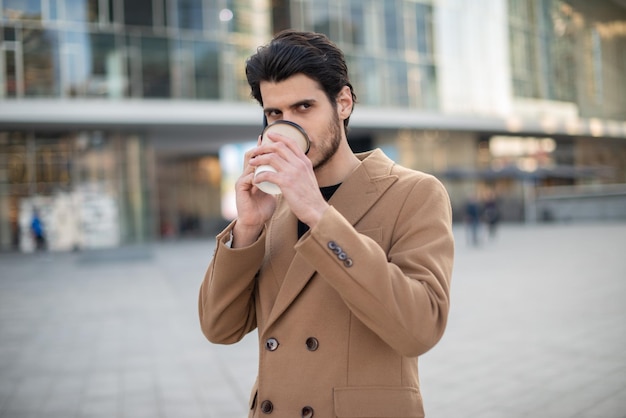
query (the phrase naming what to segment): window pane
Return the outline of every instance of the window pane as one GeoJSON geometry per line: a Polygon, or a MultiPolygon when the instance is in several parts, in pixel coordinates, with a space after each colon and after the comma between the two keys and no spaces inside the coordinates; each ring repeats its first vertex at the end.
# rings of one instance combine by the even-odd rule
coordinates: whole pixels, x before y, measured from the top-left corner
{"type": "Polygon", "coordinates": [[[352,0],[350,3],[350,14],[346,17],[349,19],[345,26],[344,40],[355,45],[362,46],[365,44],[365,38],[364,34],[365,28],[365,20],[362,0],[352,0]]]}
{"type": "Polygon", "coordinates": [[[421,57],[425,57],[432,56],[434,52],[432,42],[432,23],[431,12],[432,14],[431,6],[417,4],[416,7],[417,40],[418,51],[421,57]]]}
{"type": "Polygon", "coordinates": [[[61,60],[62,64],[61,71],[63,82],[63,93],[71,97],[81,97],[85,95],[85,90],[87,82],[88,35],[84,32],[68,31],[63,34],[63,44],[61,48],[61,60]]]}
{"type": "Polygon", "coordinates": [[[330,17],[328,9],[328,5],[324,2],[316,2],[311,5],[312,9],[313,21],[313,30],[319,33],[323,33],[330,36],[330,17]]]}
{"type": "Polygon", "coordinates": [[[177,0],[177,8],[176,12],[178,17],[178,28],[184,29],[203,30],[203,17],[202,0],[177,0]]]}
{"type": "Polygon", "coordinates": [[[206,10],[206,15],[208,20],[206,26],[207,24],[207,29],[214,31],[218,30],[220,26],[219,11],[220,13],[220,5],[218,4],[220,0],[204,0],[204,6],[206,10]]]}
{"type": "Polygon", "coordinates": [[[62,11],[63,15],[60,20],[63,20],[77,22],[98,22],[98,0],[59,0],[62,5],[62,11]]]}
{"type": "Polygon", "coordinates": [[[18,79],[17,81],[16,62],[16,56],[15,51],[7,50],[4,57],[5,59],[6,72],[4,81],[5,81],[4,91],[5,97],[17,97],[17,87],[18,79]]]}
{"type": "Polygon", "coordinates": [[[237,31],[235,27],[235,22],[239,20],[240,16],[235,11],[234,7],[233,0],[224,0],[220,5],[226,6],[223,8],[218,6],[220,11],[218,13],[218,25],[222,28],[227,32],[231,33],[237,31]],[[222,13],[222,11],[231,11],[228,13],[222,13]]]}
{"type": "Polygon", "coordinates": [[[388,105],[406,107],[409,103],[407,77],[407,67],[405,62],[401,61],[397,61],[388,63],[387,85],[389,89],[390,95],[388,99],[388,105]]]}
{"type": "Polygon", "coordinates": [[[397,50],[401,48],[401,41],[400,36],[402,33],[402,20],[397,17],[402,16],[401,9],[402,5],[395,1],[384,1],[384,16],[385,32],[386,48],[393,50],[397,50]]]}
{"type": "Polygon", "coordinates": [[[217,45],[213,43],[200,42],[196,42],[194,46],[195,67],[196,85],[196,97],[203,99],[215,99],[219,98],[219,79],[219,58],[217,45]]]}
{"type": "Polygon", "coordinates": [[[152,0],[127,0],[123,2],[124,4],[124,21],[126,25],[147,26],[152,26],[153,22],[153,13],[152,0]]]}
{"type": "Polygon", "coordinates": [[[10,20],[41,20],[41,15],[42,13],[40,0],[3,0],[3,16],[10,20]]]}
{"type": "Polygon", "coordinates": [[[193,71],[194,61],[192,53],[192,49],[191,42],[179,40],[172,44],[172,97],[179,98],[195,98],[195,80],[193,71]]]}
{"type": "Polygon", "coordinates": [[[122,55],[116,48],[114,35],[105,33],[67,32],[64,37],[64,44],[62,50],[63,76],[65,92],[68,96],[109,97],[123,97],[126,85],[122,55]]]}
{"type": "Polygon", "coordinates": [[[384,89],[380,88],[382,79],[380,70],[381,66],[376,59],[362,55],[352,55],[348,53],[346,57],[350,74],[351,80],[358,98],[359,103],[365,105],[379,105],[382,100],[381,96],[384,89]]]}
{"type": "Polygon", "coordinates": [[[63,0],[50,0],[48,4],[48,18],[55,21],[61,19],[60,13],[59,10],[59,3],[63,0]]]}
{"type": "Polygon", "coordinates": [[[90,96],[123,97],[127,84],[121,52],[116,48],[114,34],[90,34],[91,62],[91,73],[89,77],[86,95],[90,96]]]}
{"type": "Polygon", "coordinates": [[[61,141],[57,138],[37,138],[34,143],[34,160],[35,166],[34,168],[36,185],[38,193],[45,194],[50,194],[60,187],[67,187],[70,182],[70,164],[69,160],[70,148],[68,141],[61,141]]]}
{"type": "Polygon", "coordinates": [[[57,32],[52,30],[23,29],[23,50],[24,72],[24,92],[26,96],[49,96],[58,95],[60,90],[59,81],[60,76],[56,65],[59,61],[58,38],[57,32]]]}
{"type": "Polygon", "coordinates": [[[3,40],[6,41],[15,41],[16,39],[15,32],[15,28],[11,27],[5,27],[3,31],[3,40]]]}
{"type": "Polygon", "coordinates": [[[291,9],[289,0],[273,0],[272,15],[272,19],[274,27],[274,31],[277,32],[294,26],[291,21],[291,9]]]}
{"type": "Polygon", "coordinates": [[[437,85],[436,68],[434,65],[427,65],[425,66],[420,66],[420,75],[419,79],[420,81],[421,103],[420,107],[424,109],[437,109],[438,105],[437,85]]]}
{"type": "Polygon", "coordinates": [[[111,22],[118,22],[120,19],[115,12],[114,0],[107,0],[108,10],[108,21],[111,22]]]}
{"type": "Polygon", "coordinates": [[[143,37],[141,41],[141,49],[143,92],[143,97],[154,97],[163,98],[170,97],[170,85],[171,83],[169,57],[169,48],[167,39],[161,38],[143,37]]]}

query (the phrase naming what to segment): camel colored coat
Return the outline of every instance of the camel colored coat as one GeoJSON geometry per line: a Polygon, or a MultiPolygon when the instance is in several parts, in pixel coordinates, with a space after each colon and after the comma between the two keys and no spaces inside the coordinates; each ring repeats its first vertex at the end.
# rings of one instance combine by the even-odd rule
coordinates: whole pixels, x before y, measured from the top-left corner
{"type": "Polygon", "coordinates": [[[257,242],[247,248],[231,249],[226,245],[233,224],[219,234],[215,253],[200,289],[199,310],[202,331],[211,342],[224,344],[235,343],[257,327],[259,338],[259,364],[258,377],[250,398],[250,417],[304,418],[361,417],[424,417],[418,378],[418,357],[434,346],[443,334],[449,310],[449,293],[454,251],[449,198],[442,184],[432,176],[400,167],[378,150],[358,156],[363,162],[344,182],[329,201],[330,206],[317,226],[297,240],[297,220],[280,196],[276,212],[257,242]]]}

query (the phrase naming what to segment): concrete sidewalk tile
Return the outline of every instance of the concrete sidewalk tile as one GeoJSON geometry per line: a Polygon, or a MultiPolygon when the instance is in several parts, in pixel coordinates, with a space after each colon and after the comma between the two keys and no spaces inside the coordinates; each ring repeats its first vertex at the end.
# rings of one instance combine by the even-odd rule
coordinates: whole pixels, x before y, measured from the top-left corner
{"type": "Polygon", "coordinates": [[[120,399],[116,396],[103,396],[101,397],[88,397],[84,398],[80,406],[78,415],[82,418],[110,418],[119,416],[121,408],[120,399]]]}
{"type": "Polygon", "coordinates": [[[54,383],[54,378],[52,375],[32,374],[29,373],[24,375],[17,381],[14,393],[9,400],[10,404],[21,407],[21,406],[37,408],[49,395],[54,383]]]}
{"type": "Polygon", "coordinates": [[[160,404],[157,392],[155,388],[139,391],[125,392],[122,397],[121,402],[120,413],[121,417],[133,418],[137,417],[138,418],[144,417],[149,418],[156,417],[160,417],[160,404]]]}
{"type": "Polygon", "coordinates": [[[584,410],[576,414],[573,418],[622,418],[626,417],[626,388],[624,388],[614,393],[610,394],[604,399],[584,410]]]}

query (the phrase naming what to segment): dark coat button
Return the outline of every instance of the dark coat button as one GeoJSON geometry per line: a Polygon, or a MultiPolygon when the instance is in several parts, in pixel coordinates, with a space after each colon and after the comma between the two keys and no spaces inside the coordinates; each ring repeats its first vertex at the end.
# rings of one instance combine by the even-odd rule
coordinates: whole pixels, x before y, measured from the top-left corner
{"type": "Polygon", "coordinates": [[[314,414],[314,412],[313,408],[309,406],[306,406],[302,408],[301,418],[313,418],[314,414]]]}
{"type": "Polygon", "coordinates": [[[350,267],[353,265],[353,260],[351,258],[347,258],[344,262],[344,266],[349,268],[350,267]]]}
{"type": "Polygon", "coordinates": [[[274,338],[270,338],[266,340],[265,344],[265,348],[269,351],[274,351],[278,348],[279,344],[279,342],[274,338]]]}
{"type": "Polygon", "coordinates": [[[337,246],[333,251],[334,253],[338,255],[342,253],[343,251],[341,247],[337,246]]]}
{"type": "Polygon", "coordinates": [[[348,258],[346,253],[345,252],[341,252],[337,257],[340,259],[338,260],[344,261],[348,258]]]}
{"type": "Polygon", "coordinates": [[[265,414],[270,414],[273,410],[273,406],[272,402],[268,400],[264,400],[261,404],[260,407],[261,411],[265,414]]]}
{"type": "Polygon", "coordinates": [[[327,243],[329,249],[334,250],[337,248],[337,244],[333,241],[329,241],[328,244],[327,243]]]}
{"type": "Polygon", "coordinates": [[[315,351],[318,349],[319,345],[319,343],[317,339],[313,337],[309,337],[306,341],[306,346],[309,351],[315,351]]]}

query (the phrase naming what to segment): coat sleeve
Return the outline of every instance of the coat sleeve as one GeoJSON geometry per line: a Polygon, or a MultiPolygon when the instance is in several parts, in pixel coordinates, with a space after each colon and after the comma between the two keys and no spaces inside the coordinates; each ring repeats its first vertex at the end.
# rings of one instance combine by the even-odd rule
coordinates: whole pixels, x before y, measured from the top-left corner
{"type": "Polygon", "coordinates": [[[254,244],[248,247],[235,249],[229,248],[226,244],[230,236],[234,222],[217,236],[216,249],[200,288],[199,297],[199,316],[202,331],[210,342],[222,344],[231,344],[239,341],[249,332],[256,328],[256,319],[254,295],[255,277],[261,265],[264,255],[265,230],[254,244]]]}
{"type": "Polygon", "coordinates": [[[452,218],[449,197],[442,184],[434,177],[426,176],[415,183],[403,202],[397,202],[400,208],[395,219],[384,221],[393,225],[388,252],[372,239],[359,233],[333,206],[325,212],[321,220],[311,231],[310,235],[298,243],[296,248],[316,269],[340,295],[355,316],[400,354],[411,357],[423,354],[435,345],[443,334],[448,318],[450,283],[453,263],[454,243],[451,226],[452,218]]]}

